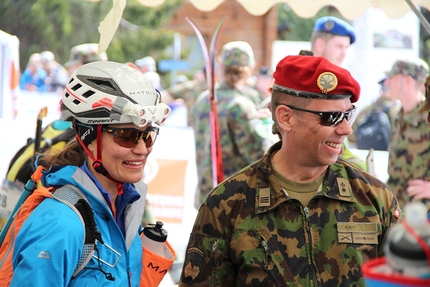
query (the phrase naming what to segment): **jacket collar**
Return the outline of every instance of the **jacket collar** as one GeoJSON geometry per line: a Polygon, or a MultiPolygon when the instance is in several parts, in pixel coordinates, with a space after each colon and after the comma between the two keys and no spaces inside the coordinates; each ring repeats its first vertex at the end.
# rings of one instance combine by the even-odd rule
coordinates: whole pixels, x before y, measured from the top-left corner
{"type": "MultiPolygon", "coordinates": [[[[250,172],[249,176],[255,176],[256,187],[255,202],[256,213],[264,213],[274,209],[281,204],[292,199],[291,197],[287,196],[274,174],[271,159],[272,155],[281,148],[282,142],[280,141],[272,146],[264,157],[255,164],[249,172],[250,172]]],[[[357,201],[353,194],[351,186],[346,169],[342,162],[339,158],[337,162],[329,166],[323,182],[321,191],[318,191],[316,196],[320,196],[330,198],[336,200],[348,202],[355,202],[357,201]]]]}

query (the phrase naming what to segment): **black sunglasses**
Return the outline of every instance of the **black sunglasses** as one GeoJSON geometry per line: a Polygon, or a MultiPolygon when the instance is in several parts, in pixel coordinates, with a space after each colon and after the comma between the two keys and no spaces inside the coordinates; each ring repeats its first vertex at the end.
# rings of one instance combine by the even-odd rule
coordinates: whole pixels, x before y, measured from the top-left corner
{"type": "Polygon", "coordinates": [[[321,125],[334,127],[338,125],[345,119],[349,122],[352,118],[356,110],[356,108],[353,104],[351,109],[347,110],[346,112],[338,111],[325,112],[309,110],[304,109],[289,105],[281,103],[275,102],[275,105],[279,106],[280,105],[286,106],[294,110],[302,111],[315,114],[316,115],[320,116],[320,123],[321,125]]]}
{"type": "Polygon", "coordinates": [[[159,132],[159,128],[155,127],[150,127],[144,131],[133,128],[123,128],[103,127],[102,130],[103,131],[113,135],[114,142],[123,147],[128,148],[134,148],[142,139],[145,143],[147,148],[151,147],[154,143],[159,132]]]}

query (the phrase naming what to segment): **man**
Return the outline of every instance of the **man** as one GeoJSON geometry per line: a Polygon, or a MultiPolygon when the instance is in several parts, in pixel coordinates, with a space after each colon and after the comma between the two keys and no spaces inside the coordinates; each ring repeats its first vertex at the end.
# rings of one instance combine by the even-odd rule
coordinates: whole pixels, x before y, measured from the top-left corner
{"type": "Polygon", "coordinates": [[[430,173],[430,127],[427,121],[427,115],[418,112],[419,106],[424,102],[425,98],[423,94],[424,83],[429,71],[428,65],[422,60],[418,58],[414,59],[398,59],[393,65],[390,71],[386,72],[387,78],[387,85],[391,92],[391,96],[395,99],[400,100],[402,108],[396,118],[393,129],[389,155],[388,172],[389,176],[387,183],[400,202],[402,207],[406,202],[420,198],[414,196],[422,193],[429,189],[430,173]]]}
{"type": "Polygon", "coordinates": [[[52,52],[47,50],[41,53],[41,63],[47,74],[47,76],[44,81],[44,91],[53,92],[57,92],[60,94],[66,85],[69,77],[67,70],[59,63],[56,61],[55,56],[52,52]]]}
{"type": "Polygon", "coordinates": [[[378,98],[371,104],[363,108],[354,121],[352,126],[353,132],[348,138],[349,142],[355,144],[358,149],[368,149],[372,148],[376,150],[382,150],[387,151],[391,138],[391,127],[394,120],[398,113],[400,108],[396,101],[392,99],[388,88],[386,84],[386,77],[378,82],[380,86],[380,90],[378,98]],[[357,139],[357,132],[359,135],[359,139],[357,139]],[[379,124],[375,122],[379,120],[379,124]]]}
{"type": "Polygon", "coordinates": [[[346,56],[348,47],[354,43],[356,38],[354,28],[346,22],[333,16],[326,16],[319,19],[315,22],[313,32],[311,36],[311,49],[314,55],[323,57],[336,65],[341,66],[346,56]]]}
{"type": "MultiPolygon", "coordinates": [[[[313,32],[311,36],[311,48],[313,56],[320,56],[325,58],[336,65],[341,66],[346,56],[348,47],[354,43],[356,38],[354,28],[347,22],[332,16],[326,16],[319,19],[315,22],[313,32]]],[[[366,163],[348,149],[345,143],[343,143],[340,155],[341,158],[362,169],[367,170],[366,163]]]]}
{"type": "MultiPolygon", "coordinates": [[[[224,176],[229,176],[241,168],[253,162],[262,156],[265,152],[264,147],[265,140],[264,136],[257,132],[257,126],[260,121],[256,105],[252,99],[258,99],[258,92],[249,86],[247,81],[255,64],[254,54],[252,48],[246,41],[232,41],[223,46],[221,54],[220,71],[220,81],[216,88],[217,102],[217,107],[219,118],[220,139],[221,145],[224,176]]],[[[203,200],[214,187],[212,167],[211,146],[212,137],[211,132],[211,121],[210,117],[211,107],[209,91],[205,91],[197,99],[191,111],[192,118],[191,122],[195,132],[196,152],[196,161],[198,173],[198,182],[194,206],[198,209],[203,200]]]]}
{"type": "Polygon", "coordinates": [[[396,223],[400,215],[397,200],[384,183],[338,158],[342,142],[352,131],[349,122],[355,109],[354,104],[359,98],[360,88],[349,72],[321,57],[305,56],[287,56],[278,63],[274,76],[275,81],[272,92],[272,114],[282,140],[272,146],[264,157],[231,176],[213,190],[205,200],[199,211],[188,243],[180,286],[208,286],[215,282],[217,286],[308,286],[331,287],[366,286],[360,269],[363,262],[382,254],[382,243],[389,227],[396,223]]]}

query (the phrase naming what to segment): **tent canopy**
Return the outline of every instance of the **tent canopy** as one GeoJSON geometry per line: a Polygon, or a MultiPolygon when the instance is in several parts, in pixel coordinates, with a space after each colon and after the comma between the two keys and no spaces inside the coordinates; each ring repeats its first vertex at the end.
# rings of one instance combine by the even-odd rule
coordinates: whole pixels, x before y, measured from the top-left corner
{"type": "MultiPolygon", "coordinates": [[[[208,12],[213,10],[225,1],[238,1],[251,15],[258,16],[266,14],[272,6],[281,3],[285,3],[290,5],[297,15],[303,18],[309,18],[313,16],[323,7],[330,5],[336,7],[345,18],[352,20],[360,16],[368,7],[378,7],[384,10],[387,16],[392,19],[399,18],[412,9],[419,18],[421,23],[430,35],[430,25],[418,10],[416,6],[424,7],[430,10],[430,0],[399,0],[184,0],[190,2],[199,10],[208,12]]],[[[113,0],[113,7],[103,21],[99,24],[100,39],[98,53],[105,52],[112,39],[121,19],[127,0],[113,0]]],[[[167,0],[137,0],[143,5],[150,7],[154,7],[162,4],[167,0]]],[[[86,0],[89,1],[101,1],[99,0],[86,0]]]]}
{"type": "MultiPolygon", "coordinates": [[[[322,7],[330,5],[336,7],[345,18],[352,20],[358,18],[369,7],[378,7],[384,10],[388,17],[393,19],[402,17],[407,12],[411,10],[408,4],[405,0],[311,0],[234,0],[241,4],[250,14],[257,16],[263,15],[274,5],[281,3],[285,3],[290,5],[297,15],[303,18],[309,18],[314,16],[322,7]]],[[[190,2],[199,10],[207,12],[211,11],[218,7],[223,2],[229,0],[185,0],[190,2]]],[[[154,7],[162,4],[167,0],[138,0],[141,5],[154,7]]],[[[424,7],[430,10],[430,0],[413,0],[413,5],[424,7]]]]}

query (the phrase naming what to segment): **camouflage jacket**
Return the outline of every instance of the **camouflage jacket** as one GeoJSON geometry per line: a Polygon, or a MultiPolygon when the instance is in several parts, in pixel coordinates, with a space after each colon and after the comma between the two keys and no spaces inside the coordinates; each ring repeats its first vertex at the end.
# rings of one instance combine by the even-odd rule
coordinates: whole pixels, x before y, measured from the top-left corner
{"type": "Polygon", "coordinates": [[[401,215],[397,200],[384,183],[366,173],[355,168],[344,161],[339,160],[328,168],[323,184],[322,191],[317,193],[306,208],[297,200],[287,196],[273,174],[270,158],[273,153],[280,148],[280,143],[276,143],[262,159],[243,169],[223,182],[211,192],[199,210],[187,247],[180,286],[313,286],[323,287],[344,286],[366,286],[360,269],[364,261],[383,255],[382,243],[389,227],[396,223],[401,215]]]}
{"type": "MultiPolygon", "coordinates": [[[[267,148],[264,136],[258,131],[261,121],[257,116],[257,110],[249,95],[256,95],[257,92],[252,88],[248,88],[244,90],[232,89],[228,88],[225,84],[221,83],[217,90],[217,107],[219,118],[220,136],[224,174],[227,177],[262,157],[267,148]]],[[[210,101],[207,90],[197,100],[191,112],[192,116],[192,124],[195,133],[196,153],[196,161],[198,173],[198,184],[196,194],[195,206],[198,208],[208,193],[213,189],[211,147],[210,101]]]]}
{"type": "Polygon", "coordinates": [[[352,143],[356,143],[356,134],[358,123],[362,120],[366,118],[370,115],[372,111],[377,110],[386,111],[387,109],[387,114],[389,119],[392,126],[395,119],[398,115],[400,108],[398,104],[394,101],[388,98],[384,97],[379,97],[375,102],[366,107],[364,107],[356,117],[354,121],[352,126],[353,132],[352,134],[348,136],[348,141],[352,143]]]}
{"type": "Polygon", "coordinates": [[[430,181],[430,126],[427,120],[427,113],[417,113],[418,105],[416,109],[406,114],[402,110],[394,123],[391,143],[389,151],[389,157],[388,172],[389,176],[387,183],[398,199],[401,207],[410,200],[410,196],[405,191],[408,185],[408,181],[412,179],[420,179],[430,181]]]}

